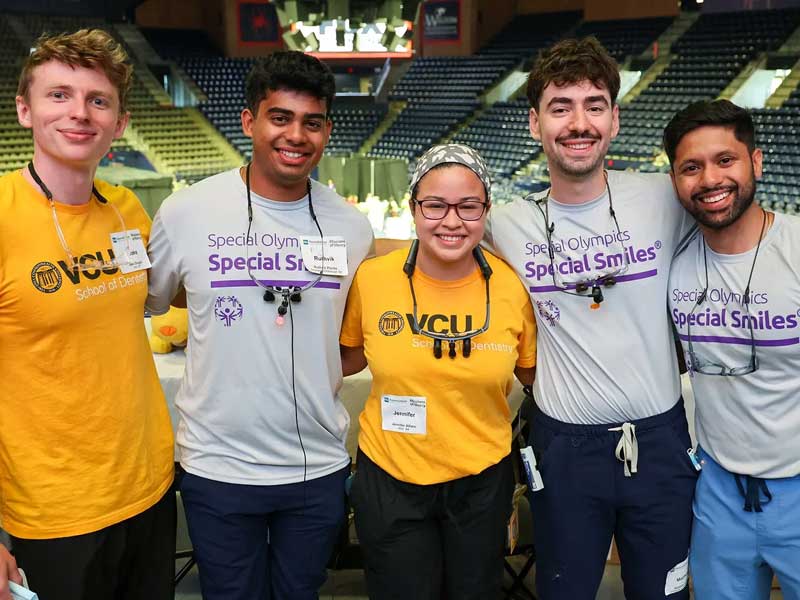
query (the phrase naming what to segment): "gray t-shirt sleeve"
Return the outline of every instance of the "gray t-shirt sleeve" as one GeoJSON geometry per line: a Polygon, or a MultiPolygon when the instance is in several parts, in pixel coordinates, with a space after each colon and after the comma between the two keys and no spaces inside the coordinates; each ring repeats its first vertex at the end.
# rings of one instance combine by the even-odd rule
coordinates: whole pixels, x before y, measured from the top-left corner
{"type": "Polygon", "coordinates": [[[490,210],[486,220],[484,234],[481,242],[481,246],[496,256],[500,256],[502,257],[495,245],[492,233],[493,216],[498,208],[494,207],[490,209],[490,210]]]}
{"type": "Polygon", "coordinates": [[[154,219],[148,246],[148,254],[152,265],[149,276],[148,296],[146,302],[146,308],[153,314],[158,315],[166,313],[169,309],[170,303],[179,291],[181,286],[180,277],[176,260],[165,224],[163,210],[159,210],[154,219]]]}

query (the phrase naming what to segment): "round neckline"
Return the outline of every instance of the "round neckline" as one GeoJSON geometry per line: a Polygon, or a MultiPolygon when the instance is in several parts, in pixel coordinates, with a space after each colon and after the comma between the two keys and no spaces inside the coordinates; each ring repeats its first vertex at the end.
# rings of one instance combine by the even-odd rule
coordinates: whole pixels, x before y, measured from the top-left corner
{"type": "MultiPolygon", "coordinates": [[[[53,202],[57,212],[61,213],[78,215],[88,213],[91,209],[93,204],[99,202],[92,193],[89,200],[82,204],[69,204],[60,202],[54,198],[53,202]]],[[[29,191],[33,197],[34,201],[48,210],[50,210],[50,202],[39,187],[29,182],[24,176],[21,170],[13,172],[21,185],[29,191]]]]}
{"type": "MultiPolygon", "coordinates": [[[[723,253],[719,253],[713,250],[704,240],[701,232],[698,240],[701,245],[705,243],[708,257],[719,263],[734,264],[752,260],[754,254],[756,250],[756,245],[744,252],[732,254],[723,253]]],[[[783,226],[784,221],[781,213],[774,213],[774,220],[761,241],[760,252],[764,251],[771,246],[773,240],[783,226]]]]}
{"type": "Polygon", "coordinates": [[[572,203],[563,203],[553,197],[548,189],[546,199],[549,202],[560,210],[571,212],[577,212],[594,209],[601,204],[606,204],[608,200],[608,190],[606,189],[597,197],[589,200],[585,202],[576,204],[572,203]]]}
{"type": "Polygon", "coordinates": [[[480,270],[476,267],[472,272],[466,276],[455,280],[444,280],[432,277],[424,273],[418,266],[414,271],[413,277],[425,285],[442,289],[454,289],[468,286],[482,277],[480,270]]]}
{"type": "MultiPolygon", "coordinates": [[[[308,193],[304,194],[301,198],[293,201],[280,201],[271,199],[260,195],[251,188],[250,192],[253,205],[272,210],[289,211],[307,209],[308,205],[308,193]]],[[[241,192],[246,202],[247,192],[246,184],[241,177],[239,168],[232,171],[240,187],[241,192]]],[[[313,180],[311,181],[312,195],[316,192],[315,186],[313,180]]]]}

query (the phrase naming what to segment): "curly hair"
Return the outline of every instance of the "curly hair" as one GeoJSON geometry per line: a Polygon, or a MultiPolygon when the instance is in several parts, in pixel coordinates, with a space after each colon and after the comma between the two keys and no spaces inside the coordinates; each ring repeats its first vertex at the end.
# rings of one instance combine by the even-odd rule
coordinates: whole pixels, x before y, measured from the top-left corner
{"type": "Polygon", "coordinates": [[[538,110],[540,99],[545,88],[551,83],[559,87],[584,81],[589,81],[599,88],[608,90],[612,103],[615,104],[620,86],[619,66],[614,59],[593,35],[579,40],[572,38],[563,40],[540,52],[528,76],[526,94],[532,108],[538,110]]]}
{"type": "Polygon", "coordinates": [[[305,92],[316,98],[326,100],[326,111],[329,116],[335,93],[335,80],[330,68],[314,57],[298,51],[278,51],[256,61],[246,78],[245,93],[247,107],[255,116],[261,101],[265,99],[269,91],[286,90],[305,92]]]}
{"type": "Polygon", "coordinates": [[[123,47],[108,32],[98,29],[82,29],[74,32],[56,35],[43,34],[37,41],[35,48],[25,61],[19,79],[17,95],[28,99],[28,94],[32,81],[34,70],[39,66],[53,60],[75,67],[101,70],[118,91],[120,107],[120,113],[125,112],[128,94],[130,90],[132,78],[132,67],[128,62],[128,56],[123,47]]]}

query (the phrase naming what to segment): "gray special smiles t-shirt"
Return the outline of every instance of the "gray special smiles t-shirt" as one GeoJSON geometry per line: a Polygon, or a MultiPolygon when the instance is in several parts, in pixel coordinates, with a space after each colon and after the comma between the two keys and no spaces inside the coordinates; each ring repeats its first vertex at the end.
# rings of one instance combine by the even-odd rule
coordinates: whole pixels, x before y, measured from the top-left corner
{"type": "Polygon", "coordinates": [[[324,236],[341,236],[347,241],[347,276],[324,276],[316,286],[302,293],[301,302],[292,303],[283,325],[275,323],[279,301],[264,302],[264,291],[252,283],[246,267],[247,255],[254,276],[273,285],[302,284],[316,277],[302,268],[302,239],[317,240],[320,235],[309,213],[307,196],[295,202],[275,202],[252,194],[253,222],[249,238],[245,237],[248,223],[246,189],[237,169],[217,175],[174,194],[164,202],[154,221],[149,247],[152,265],[147,306],[154,314],[164,313],[181,286],[186,289],[190,323],[185,374],[175,401],[180,417],[176,438],[180,462],[188,472],[214,480],[243,484],[273,485],[303,481],[304,459],[297,432],[292,386],[292,367],[295,373],[298,420],[307,459],[307,479],[319,478],[344,467],[349,460],[344,444],[350,418],[338,397],[342,379],[338,340],[344,308],[351,281],[361,261],[372,253],[373,235],[367,219],[326,186],[312,181],[312,204],[324,236]]]}
{"type": "Polygon", "coordinates": [[[534,390],[537,404],[544,413],[563,422],[582,424],[608,424],[644,418],[668,411],[680,397],[680,384],[672,334],[666,306],[670,262],[678,244],[694,223],[677,202],[668,175],[609,171],[608,180],[620,232],[610,214],[608,193],[580,205],[564,204],[553,198],[548,199],[549,224],[554,224],[552,238],[559,285],[595,279],[604,274],[616,272],[627,255],[629,266],[612,288],[602,288],[604,301],[594,310],[590,296],[579,297],[561,292],[554,284],[548,250],[544,203],[547,192],[492,208],[487,226],[486,243],[513,267],[530,292],[537,320],[537,368],[534,390]]]}
{"type": "Polygon", "coordinates": [[[762,240],[750,284],[749,306],[742,300],[756,249],[732,255],[718,254],[707,247],[708,291],[703,302],[697,307],[697,300],[706,284],[702,236],[698,233],[673,260],[669,290],[670,313],[679,333],[690,370],[692,366],[688,351],[688,322],[690,318],[694,353],[704,360],[732,368],[749,365],[752,349],[750,330],[751,324],[759,368],[755,372],[740,376],[715,376],[690,371],[696,406],[695,416],[698,441],[711,457],[730,472],[765,478],[793,477],[800,474],[800,299],[800,218],[776,213],[773,225],[762,240]]]}

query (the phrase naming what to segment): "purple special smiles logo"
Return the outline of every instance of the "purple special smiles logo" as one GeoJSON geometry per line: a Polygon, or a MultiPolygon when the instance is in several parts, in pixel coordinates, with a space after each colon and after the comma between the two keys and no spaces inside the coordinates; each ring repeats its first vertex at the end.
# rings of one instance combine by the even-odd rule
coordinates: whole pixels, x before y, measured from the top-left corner
{"type": "Polygon", "coordinates": [[[560,319],[560,310],[552,300],[537,300],[536,305],[540,315],[548,325],[555,326],[560,319]]]}
{"type": "Polygon", "coordinates": [[[243,314],[243,307],[236,297],[232,296],[218,296],[214,305],[214,314],[216,319],[222,322],[225,327],[230,327],[233,322],[241,319],[243,314]]]}

